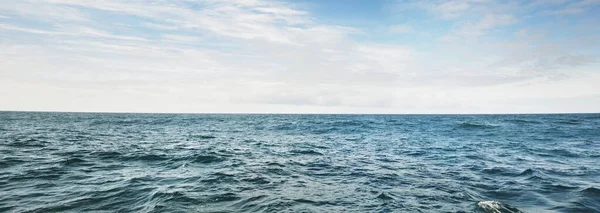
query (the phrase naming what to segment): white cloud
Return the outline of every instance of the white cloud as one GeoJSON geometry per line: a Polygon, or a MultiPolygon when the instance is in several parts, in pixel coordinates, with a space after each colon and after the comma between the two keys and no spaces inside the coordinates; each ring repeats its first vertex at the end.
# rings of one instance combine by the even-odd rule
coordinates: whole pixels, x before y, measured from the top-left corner
{"type": "Polygon", "coordinates": [[[399,25],[393,25],[389,27],[389,31],[393,33],[406,34],[415,33],[416,31],[411,25],[401,24],[399,25]]]}
{"type": "MultiPolygon", "coordinates": [[[[486,40],[487,36],[504,27],[517,23],[520,18],[506,9],[489,8],[496,3],[491,0],[438,1],[414,3],[439,19],[451,19],[454,29],[449,33],[455,40],[444,42],[431,41],[431,49],[400,42],[395,43],[375,40],[366,41],[356,37],[372,36],[373,32],[351,26],[342,26],[319,20],[309,12],[279,1],[221,1],[215,0],[193,1],[158,1],[151,3],[134,1],[49,0],[45,1],[9,1],[0,3],[0,11],[10,15],[11,19],[0,19],[0,95],[7,100],[0,105],[0,109],[19,109],[93,111],[235,112],[346,112],[393,113],[506,112],[513,110],[507,103],[516,98],[544,97],[549,100],[556,97],[542,93],[546,90],[556,91],[560,98],[573,98],[596,95],[593,91],[600,91],[592,81],[600,78],[588,71],[598,67],[595,55],[567,48],[574,42],[561,43],[555,51],[537,43],[548,39],[544,36],[533,36],[534,30],[522,30],[519,36],[501,41],[486,40]],[[548,83],[548,77],[568,75],[569,81],[553,79],[557,84],[548,83]],[[36,22],[34,26],[8,20],[27,19],[36,22]],[[589,90],[570,95],[563,90],[589,90]]],[[[415,33],[414,24],[407,23],[388,27],[386,34],[415,33]]],[[[524,106],[513,111],[530,110],[524,106]]]]}
{"type": "Polygon", "coordinates": [[[495,28],[504,26],[512,24],[516,22],[516,18],[511,15],[507,14],[486,14],[482,19],[474,23],[467,23],[458,28],[458,29],[446,38],[465,38],[470,39],[479,37],[485,35],[489,31],[495,28]]]}
{"type": "Polygon", "coordinates": [[[574,7],[570,7],[572,8],[564,8],[564,9],[548,11],[544,12],[544,14],[557,15],[567,15],[580,14],[586,11],[585,10],[584,8],[574,7]]]}
{"type": "Polygon", "coordinates": [[[21,27],[4,24],[0,24],[0,29],[3,30],[19,31],[28,33],[41,34],[49,35],[66,34],[64,33],[46,30],[33,29],[24,27],[21,27]]]}
{"type": "MultiPolygon", "coordinates": [[[[574,1],[566,4],[562,7],[558,9],[553,9],[547,10],[542,12],[542,14],[553,15],[577,15],[585,13],[596,5],[600,4],[600,0],[581,0],[579,1],[574,1]]],[[[563,3],[565,2],[560,2],[563,3]]]]}
{"type": "Polygon", "coordinates": [[[490,0],[441,0],[437,1],[432,1],[432,3],[426,3],[425,1],[420,3],[421,7],[426,9],[435,15],[445,19],[455,19],[460,17],[466,14],[468,14],[474,11],[478,11],[482,10],[482,6],[483,6],[493,1],[490,0]]]}
{"type": "Polygon", "coordinates": [[[600,0],[582,0],[577,2],[576,2],[571,5],[575,6],[591,6],[600,4],[600,0]]]}

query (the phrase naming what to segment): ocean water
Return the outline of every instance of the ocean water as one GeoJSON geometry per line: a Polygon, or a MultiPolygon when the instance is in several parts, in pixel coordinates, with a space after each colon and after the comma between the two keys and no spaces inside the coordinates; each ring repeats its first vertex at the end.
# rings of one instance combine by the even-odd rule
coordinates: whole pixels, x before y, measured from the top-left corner
{"type": "Polygon", "coordinates": [[[508,115],[270,115],[206,114],[121,114],[0,112],[0,212],[319,212],[600,212],[600,114],[508,115]]]}

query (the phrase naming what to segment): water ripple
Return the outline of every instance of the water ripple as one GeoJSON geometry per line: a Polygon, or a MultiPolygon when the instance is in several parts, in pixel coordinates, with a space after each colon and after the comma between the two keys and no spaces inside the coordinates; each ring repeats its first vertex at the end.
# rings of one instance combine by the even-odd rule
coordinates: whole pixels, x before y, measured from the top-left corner
{"type": "Polygon", "coordinates": [[[531,115],[242,115],[47,113],[0,112],[0,184],[0,212],[262,212],[600,212],[600,165],[598,161],[600,151],[599,114],[531,115]]]}

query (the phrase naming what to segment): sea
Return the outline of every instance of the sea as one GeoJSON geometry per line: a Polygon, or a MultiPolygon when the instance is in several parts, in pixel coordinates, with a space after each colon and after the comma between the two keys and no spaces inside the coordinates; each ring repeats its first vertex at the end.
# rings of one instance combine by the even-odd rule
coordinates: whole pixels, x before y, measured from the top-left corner
{"type": "Polygon", "coordinates": [[[445,115],[338,115],[316,114],[150,114],[31,112],[0,112],[0,212],[493,212],[600,212],[600,114],[445,115]]]}

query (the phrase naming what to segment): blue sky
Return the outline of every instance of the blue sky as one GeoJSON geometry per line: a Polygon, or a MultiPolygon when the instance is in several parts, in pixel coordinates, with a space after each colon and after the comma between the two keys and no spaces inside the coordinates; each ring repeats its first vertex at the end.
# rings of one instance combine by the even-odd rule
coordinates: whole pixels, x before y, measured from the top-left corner
{"type": "Polygon", "coordinates": [[[0,97],[0,110],[101,111],[118,112],[256,112],[279,113],[492,113],[597,112],[600,107],[600,15],[600,0],[543,0],[521,1],[479,0],[437,0],[433,1],[393,0],[368,1],[354,0],[339,1],[215,0],[164,0],[142,1],[112,0],[8,0],[0,2],[0,97]]]}

